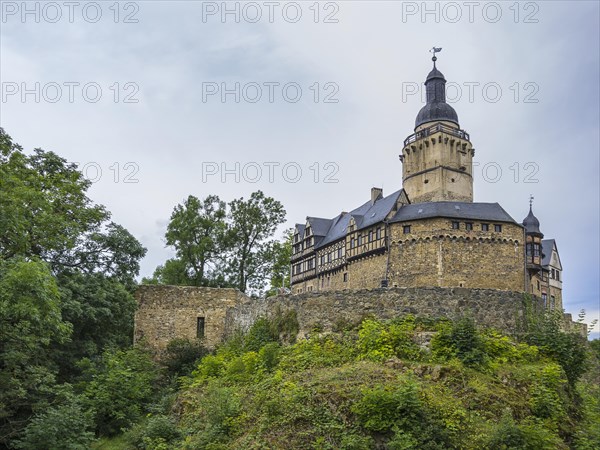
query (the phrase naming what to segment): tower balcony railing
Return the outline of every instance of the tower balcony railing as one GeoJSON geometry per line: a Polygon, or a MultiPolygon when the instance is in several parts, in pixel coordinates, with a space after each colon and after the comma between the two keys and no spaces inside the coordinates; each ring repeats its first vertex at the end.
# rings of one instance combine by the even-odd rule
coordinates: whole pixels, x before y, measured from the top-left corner
{"type": "Polygon", "coordinates": [[[419,139],[429,136],[437,132],[442,132],[470,141],[470,137],[468,133],[462,129],[458,129],[439,123],[437,123],[429,127],[419,131],[407,137],[404,141],[404,145],[405,147],[419,139]]]}

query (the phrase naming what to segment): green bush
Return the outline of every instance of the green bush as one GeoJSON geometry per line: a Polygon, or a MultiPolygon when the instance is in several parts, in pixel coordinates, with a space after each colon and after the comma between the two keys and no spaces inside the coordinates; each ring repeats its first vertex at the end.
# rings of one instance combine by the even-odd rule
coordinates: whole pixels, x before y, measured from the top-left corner
{"type": "Polygon", "coordinates": [[[85,410],[80,398],[72,394],[68,394],[61,402],[37,413],[26,427],[22,437],[13,444],[15,448],[29,450],[83,450],[88,449],[91,443],[95,439],[93,431],[93,411],[85,410]]]}
{"type": "Polygon", "coordinates": [[[180,439],[181,434],[176,425],[175,421],[170,417],[162,415],[151,416],[144,421],[133,427],[126,435],[128,443],[136,449],[145,450],[156,450],[162,446],[168,449],[168,444],[180,439]]]}
{"type": "Polygon", "coordinates": [[[352,406],[352,410],[358,417],[363,426],[368,430],[376,432],[388,431],[397,426],[410,429],[416,427],[424,417],[424,408],[419,398],[418,385],[414,382],[407,380],[397,386],[384,386],[380,385],[370,389],[365,389],[360,400],[352,406]]]}
{"type": "Polygon", "coordinates": [[[441,330],[432,338],[431,346],[433,354],[442,359],[448,359],[455,356],[467,366],[474,367],[483,365],[486,361],[485,346],[472,318],[466,317],[447,325],[443,326],[441,330]]]}
{"type": "Polygon", "coordinates": [[[275,332],[270,321],[264,317],[256,320],[254,324],[250,328],[244,338],[244,349],[246,352],[251,351],[257,352],[265,345],[269,343],[278,341],[278,336],[275,332]]]}
{"type": "Polygon", "coordinates": [[[113,435],[137,422],[142,416],[146,408],[153,399],[156,389],[159,376],[158,368],[152,359],[149,353],[137,348],[123,351],[109,351],[104,353],[101,360],[98,364],[90,364],[84,374],[90,381],[86,383],[84,393],[86,406],[96,412],[94,416],[97,433],[101,435],[113,435]]]}
{"type": "Polygon", "coordinates": [[[192,340],[180,338],[172,340],[167,344],[165,355],[162,359],[162,363],[166,367],[169,374],[175,376],[182,376],[189,375],[194,369],[198,360],[207,355],[208,351],[200,340],[192,340]]]}
{"type": "Polygon", "coordinates": [[[401,358],[418,359],[420,355],[419,349],[413,338],[415,330],[415,324],[413,316],[409,316],[401,320],[397,320],[390,323],[385,323],[372,319],[365,319],[362,323],[359,330],[358,348],[363,357],[376,361],[381,361],[395,356],[401,358]]]}
{"type": "Polygon", "coordinates": [[[564,447],[559,438],[540,423],[536,422],[527,422],[520,425],[515,422],[510,414],[505,414],[500,422],[492,434],[486,446],[489,450],[552,450],[564,447]]]}

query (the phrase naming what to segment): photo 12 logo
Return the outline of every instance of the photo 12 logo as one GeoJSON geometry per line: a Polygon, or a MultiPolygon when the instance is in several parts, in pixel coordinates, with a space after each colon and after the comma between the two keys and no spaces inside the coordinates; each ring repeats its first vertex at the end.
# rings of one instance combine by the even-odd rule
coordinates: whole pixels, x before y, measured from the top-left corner
{"type": "Polygon", "coordinates": [[[78,102],[93,103],[98,103],[104,98],[115,103],[139,103],[137,96],[140,87],[135,82],[117,82],[104,86],[92,81],[83,83],[71,81],[61,82],[31,82],[33,83],[7,81],[0,84],[0,97],[2,104],[11,101],[25,103],[74,103],[78,102]]]}
{"type": "Polygon", "coordinates": [[[243,163],[239,162],[228,163],[224,162],[202,162],[201,171],[201,178],[203,183],[216,179],[222,183],[232,182],[237,183],[243,182],[252,184],[263,181],[273,183],[282,181],[288,183],[297,183],[304,179],[308,178],[315,183],[338,183],[339,181],[336,177],[339,171],[338,163],[332,162],[321,163],[317,161],[307,167],[297,162],[292,161],[283,163],[277,162],[264,162],[260,163],[251,161],[243,163]]]}
{"type": "Polygon", "coordinates": [[[339,23],[338,14],[340,8],[338,2],[279,2],[275,1],[261,2],[214,2],[202,2],[202,23],[216,22],[225,23],[274,23],[278,21],[289,23],[297,23],[302,20],[328,24],[339,23]]]}
{"type": "MultiPolygon", "coordinates": [[[[526,82],[512,82],[503,84],[493,81],[484,82],[466,81],[461,83],[455,82],[447,82],[445,85],[445,98],[447,103],[457,103],[461,101],[467,101],[471,103],[478,101],[483,101],[487,103],[497,103],[504,98],[511,100],[515,103],[539,103],[538,95],[540,88],[538,84],[530,81],[526,82]]],[[[406,103],[410,100],[414,100],[419,99],[421,103],[426,103],[426,90],[423,82],[402,82],[401,86],[402,96],[402,102],[406,103]]]]}
{"type": "Polygon", "coordinates": [[[28,2],[0,1],[1,22],[18,21],[22,23],[55,23],[64,22],[73,23],[79,21],[90,23],[97,23],[103,20],[118,23],[139,23],[138,14],[140,8],[138,2],[79,2],[75,1],[57,2],[28,2]]]}
{"type": "Polygon", "coordinates": [[[283,101],[287,103],[298,103],[304,95],[315,103],[338,103],[339,86],[334,82],[316,82],[302,86],[299,82],[281,82],[249,82],[245,83],[235,82],[202,82],[202,102],[239,103],[255,103],[264,102],[272,103],[283,101]]]}
{"type": "Polygon", "coordinates": [[[480,21],[488,23],[496,23],[503,19],[512,21],[516,23],[534,24],[539,23],[538,14],[541,8],[537,2],[480,2],[476,1],[456,2],[410,2],[402,1],[402,23],[412,22],[427,23],[474,23],[480,21]]]}

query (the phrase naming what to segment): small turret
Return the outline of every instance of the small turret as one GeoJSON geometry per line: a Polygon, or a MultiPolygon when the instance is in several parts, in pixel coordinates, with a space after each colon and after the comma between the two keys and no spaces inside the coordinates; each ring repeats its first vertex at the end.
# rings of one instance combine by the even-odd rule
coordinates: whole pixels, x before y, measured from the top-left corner
{"type": "Polygon", "coordinates": [[[542,269],[542,260],[543,256],[542,251],[542,240],[544,236],[540,229],[540,223],[536,216],[534,215],[532,210],[533,196],[530,196],[530,209],[528,214],[523,221],[523,226],[525,227],[526,243],[526,262],[528,270],[532,272],[537,272],[542,269]]]}

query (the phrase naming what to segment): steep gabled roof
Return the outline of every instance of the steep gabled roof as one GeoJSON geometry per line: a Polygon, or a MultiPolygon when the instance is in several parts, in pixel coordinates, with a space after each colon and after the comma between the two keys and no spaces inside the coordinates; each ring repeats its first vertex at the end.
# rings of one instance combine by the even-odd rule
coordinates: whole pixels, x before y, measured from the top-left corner
{"type": "Polygon", "coordinates": [[[327,233],[333,221],[330,219],[311,217],[307,217],[307,221],[310,225],[312,230],[312,234],[316,236],[323,236],[327,235],[327,233]]]}
{"type": "Polygon", "coordinates": [[[543,239],[542,242],[542,254],[543,252],[542,266],[549,266],[551,260],[553,249],[556,248],[557,255],[559,262],[560,267],[562,268],[562,265],[560,261],[560,257],[558,251],[555,240],[553,239],[543,239]]]}
{"type": "Polygon", "coordinates": [[[402,191],[403,190],[399,190],[374,202],[368,201],[355,209],[347,213],[342,213],[330,221],[331,225],[325,238],[318,243],[317,247],[322,247],[330,243],[338,240],[346,236],[347,228],[351,218],[354,218],[356,225],[356,230],[362,229],[383,221],[390,212],[395,206],[402,191]]]}
{"type": "Polygon", "coordinates": [[[481,203],[459,202],[430,202],[405,205],[399,209],[395,216],[389,222],[398,222],[423,219],[426,218],[441,217],[461,219],[481,220],[495,222],[501,222],[518,223],[497,203],[481,203]]]}

